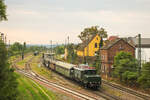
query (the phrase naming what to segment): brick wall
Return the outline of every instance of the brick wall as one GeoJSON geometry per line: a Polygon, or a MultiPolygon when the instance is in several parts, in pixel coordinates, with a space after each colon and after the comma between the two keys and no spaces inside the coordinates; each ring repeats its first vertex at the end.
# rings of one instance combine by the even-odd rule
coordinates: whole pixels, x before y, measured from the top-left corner
{"type": "Polygon", "coordinates": [[[101,67],[101,71],[103,74],[110,75],[113,65],[114,61],[114,58],[117,54],[118,53],[122,51],[131,53],[135,58],[135,48],[133,47],[129,44],[123,40],[121,40],[119,41],[111,47],[107,49],[104,49],[100,51],[101,55],[101,60],[102,66],[101,67]]]}

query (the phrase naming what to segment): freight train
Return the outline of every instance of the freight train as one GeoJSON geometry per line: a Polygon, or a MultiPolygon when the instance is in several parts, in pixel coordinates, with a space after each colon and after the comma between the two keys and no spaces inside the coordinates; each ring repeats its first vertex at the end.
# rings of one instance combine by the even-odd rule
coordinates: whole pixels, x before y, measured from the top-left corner
{"type": "Polygon", "coordinates": [[[93,68],[86,65],[82,65],[78,66],[73,64],[62,62],[63,61],[54,60],[54,58],[52,59],[51,55],[48,53],[44,53],[42,59],[43,57],[43,64],[47,67],[51,69],[68,78],[76,81],[84,86],[88,88],[92,88],[96,89],[100,88],[101,84],[101,79],[100,75],[96,75],[96,69],[93,68]]]}

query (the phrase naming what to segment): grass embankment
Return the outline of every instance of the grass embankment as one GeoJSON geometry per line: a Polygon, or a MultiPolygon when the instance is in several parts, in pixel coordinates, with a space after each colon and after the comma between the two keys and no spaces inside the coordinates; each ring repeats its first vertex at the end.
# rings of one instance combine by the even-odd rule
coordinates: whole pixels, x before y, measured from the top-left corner
{"type": "Polygon", "coordinates": [[[18,59],[19,57],[20,59],[20,55],[17,55],[9,57],[9,60],[7,60],[11,63],[18,59]]]}
{"type": "MultiPolygon", "coordinates": [[[[30,66],[33,72],[34,72],[50,80],[54,80],[60,83],[65,83],[63,81],[51,74],[53,73],[42,65],[40,60],[41,54],[40,55],[34,56],[31,62],[30,61],[30,66]]],[[[49,88],[48,89],[48,90],[55,94],[55,95],[56,100],[71,100],[73,99],[61,93],[56,91],[49,88]]],[[[21,61],[23,66],[25,66],[25,61],[21,61]]],[[[38,100],[40,99],[36,99],[34,100],[38,100]]],[[[46,99],[42,99],[40,100],[44,100],[46,99]]],[[[30,58],[25,58],[28,59],[30,58]]],[[[51,99],[54,100],[55,100],[55,99],[51,99]]],[[[28,92],[27,90],[26,92],[28,92]]],[[[30,100],[29,98],[28,100],[30,100]]],[[[29,93],[28,94],[29,96],[29,93]]]]}
{"type": "Polygon", "coordinates": [[[19,95],[17,99],[18,100],[57,100],[56,95],[52,92],[48,90],[42,86],[28,78],[22,75],[16,74],[18,77],[17,82],[18,80],[19,85],[18,86],[19,95]]]}
{"type": "Polygon", "coordinates": [[[29,61],[33,56],[34,55],[30,55],[26,57],[25,56],[24,60],[22,60],[16,63],[19,68],[21,69],[25,68],[25,63],[29,61]]]}
{"type": "Polygon", "coordinates": [[[52,73],[49,69],[48,71],[47,68],[43,67],[43,65],[41,63],[40,59],[41,55],[37,55],[39,56],[36,56],[32,59],[31,68],[34,72],[46,78],[51,80],[55,78],[53,76],[52,78],[52,73]]]}

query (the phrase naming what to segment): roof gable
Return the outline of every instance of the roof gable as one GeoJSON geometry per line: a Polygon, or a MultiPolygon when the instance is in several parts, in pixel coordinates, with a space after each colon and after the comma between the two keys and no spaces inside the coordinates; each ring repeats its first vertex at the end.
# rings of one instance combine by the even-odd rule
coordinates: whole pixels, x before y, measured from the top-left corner
{"type": "Polygon", "coordinates": [[[119,42],[119,41],[123,41],[129,45],[130,46],[134,48],[136,48],[134,46],[129,43],[124,39],[122,38],[118,38],[120,39],[117,39],[113,41],[110,42],[101,48],[101,50],[104,50],[109,49],[119,42]]]}
{"type": "Polygon", "coordinates": [[[87,39],[87,40],[80,44],[78,50],[79,50],[83,51],[86,46],[90,44],[88,43],[92,43],[90,42],[97,36],[101,37],[97,34],[96,34],[91,37],[87,39]]]}

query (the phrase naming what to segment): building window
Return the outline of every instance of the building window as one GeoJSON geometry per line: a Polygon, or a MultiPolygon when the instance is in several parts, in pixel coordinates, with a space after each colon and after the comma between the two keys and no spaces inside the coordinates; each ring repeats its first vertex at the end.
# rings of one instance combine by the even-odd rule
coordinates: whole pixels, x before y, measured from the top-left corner
{"type": "Polygon", "coordinates": [[[94,55],[96,56],[97,55],[97,51],[95,51],[94,55]]]}
{"type": "Polygon", "coordinates": [[[123,50],[124,49],[121,43],[119,46],[119,50],[123,50]]]}
{"type": "Polygon", "coordinates": [[[98,40],[98,36],[96,39],[98,40]]]}
{"type": "Polygon", "coordinates": [[[103,67],[104,70],[104,74],[106,70],[105,68],[105,65],[103,66],[104,68],[103,67]]]}
{"type": "Polygon", "coordinates": [[[97,48],[97,43],[95,43],[95,48],[97,48]]]}

